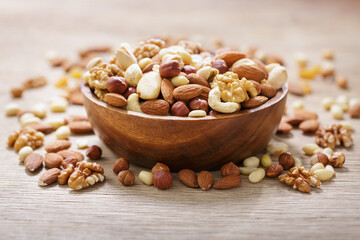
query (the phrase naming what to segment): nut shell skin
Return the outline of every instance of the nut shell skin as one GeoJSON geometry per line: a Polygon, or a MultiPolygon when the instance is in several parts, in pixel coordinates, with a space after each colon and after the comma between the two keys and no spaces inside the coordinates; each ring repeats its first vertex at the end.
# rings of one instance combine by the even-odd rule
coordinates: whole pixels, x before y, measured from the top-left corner
{"type": "Polygon", "coordinates": [[[283,171],[283,167],[279,164],[272,164],[271,166],[266,169],[266,176],[268,177],[275,178],[273,177],[278,177],[283,171]]]}
{"type": "Polygon", "coordinates": [[[135,177],[133,173],[129,170],[125,170],[120,172],[119,173],[117,177],[120,182],[125,186],[130,186],[134,184],[135,182],[135,177]]]}
{"type": "Polygon", "coordinates": [[[153,182],[154,186],[158,188],[159,189],[164,190],[168,189],[172,186],[173,182],[173,178],[170,172],[169,171],[159,170],[155,172],[153,178],[153,182]]]}
{"type": "Polygon", "coordinates": [[[93,160],[97,160],[101,158],[102,154],[102,150],[99,146],[95,145],[93,145],[89,147],[86,151],[86,155],[89,159],[93,160]]]}
{"type": "Polygon", "coordinates": [[[294,166],[295,164],[295,160],[292,154],[288,152],[285,152],[281,154],[278,159],[279,163],[283,168],[283,169],[287,170],[294,166]]]}
{"type": "Polygon", "coordinates": [[[124,79],[126,78],[115,76],[111,76],[106,83],[106,86],[109,92],[112,93],[116,93],[120,94],[124,93],[127,89],[128,85],[126,80],[124,79]]]}

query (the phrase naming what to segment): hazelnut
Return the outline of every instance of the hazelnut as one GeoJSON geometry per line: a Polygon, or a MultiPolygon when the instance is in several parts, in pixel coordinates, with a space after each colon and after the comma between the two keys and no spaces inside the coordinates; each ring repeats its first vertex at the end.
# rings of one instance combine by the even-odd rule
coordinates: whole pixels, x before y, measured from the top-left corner
{"type": "Polygon", "coordinates": [[[179,75],[181,70],[180,68],[180,64],[178,61],[174,60],[170,60],[162,63],[159,68],[159,72],[161,76],[161,77],[166,78],[171,78],[179,75]]]}
{"type": "Polygon", "coordinates": [[[173,180],[173,178],[170,172],[165,170],[159,170],[155,172],[153,178],[153,182],[154,186],[158,188],[159,189],[164,189],[162,190],[168,189],[172,186],[173,180]]]}
{"type": "Polygon", "coordinates": [[[320,152],[315,154],[311,157],[310,161],[311,165],[313,165],[317,163],[321,163],[325,166],[327,165],[329,160],[327,155],[323,153],[320,152]]]}
{"type": "Polygon", "coordinates": [[[183,72],[187,74],[196,73],[197,69],[196,71],[196,68],[190,65],[185,65],[182,70],[183,70],[183,72]]]}
{"type": "Polygon", "coordinates": [[[192,110],[205,110],[203,111],[208,112],[209,108],[208,106],[208,102],[206,100],[198,98],[194,98],[196,99],[192,99],[189,103],[189,108],[192,110]]]}
{"type": "Polygon", "coordinates": [[[101,158],[102,154],[102,149],[100,147],[96,145],[93,145],[88,148],[87,148],[86,152],[86,156],[90,159],[93,160],[97,160],[101,158]]]}
{"type": "Polygon", "coordinates": [[[120,182],[125,186],[130,186],[134,184],[135,182],[135,177],[133,173],[129,170],[124,170],[120,172],[119,173],[117,177],[120,182]]]}
{"type": "Polygon", "coordinates": [[[334,167],[342,167],[344,165],[345,161],[345,155],[341,152],[334,152],[331,156],[329,160],[329,164],[334,167]]]}
{"type": "Polygon", "coordinates": [[[279,176],[283,171],[283,167],[279,164],[275,164],[277,163],[273,164],[266,169],[266,175],[267,177],[271,177],[271,178],[279,176]]]}
{"type": "Polygon", "coordinates": [[[128,170],[130,165],[128,160],[125,158],[119,158],[119,160],[118,158],[114,164],[112,169],[115,174],[117,174],[121,171],[126,170],[128,170]]]}
{"type": "Polygon", "coordinates": [[[212,64],[212,68],[214,68],[218,69],[220,74],[221,74],[225,73],[228,69],[228,68],[225,61],[221,59],[217,59],[215,60],[214,60],[212,64]]]}
{"type": "Polygon", "coordinates": [[[226,164],[221,167],[221,172],[222,176],[236,175],[240,175],[240,171],[239,167],[234,164],[233,162],[230,162],[226,164]]]}
{"type": "Polygon", "coordinates": [[[335,79],[335,83],[336,83],[338,87],[345,89],[348,87],[348,81],[346,77],[342,76],[337,76],[335,79]]]}
{"type": "Polygon", "coordinates": [[[134,87],[128,87],[124,93],[123,92],[123,96],[127,99],[132,93],[136,93],[136,88],[134,87]]]}
{"type": "Polygon", "coordinates": [[[153,167],[151,172],[154,174],[156,172],[160,170],[166,171],[170,171],[169,167],[164,164],[160,163],[158,163],[153,166],[155,167],[153,167]]]}
{"type": "Polygon", "coordinates": [[[294,166],[295,162],[295,160],[292,154],[288,152],[284,152],[279,156],[278,161],[279,163],[285,170],[289,169],[294,166]]]}
{"type": "Polygon", "coordinates": [[[18,98],[22,97],[22,96],[24,89],[23,87],[14,87],[12,88],[11,89],[11,93],[14,98],[18,98]]]}
{"type": "Polygon", "coordinates": [[[360,116],[360,105],[353,105],[355,106],[351,106],[348,110],[348,112],[351,118],[359,118],[360,116]]]}
{"type": "Polygon", "coordinates": [[[185,102],[181,101],[177,101],[171,108],[171,115],[176,116],[188,116],[188,115],[190,111],[188,107],[186,106],[185,102]]]}
{"type": "Polygon", "coordinates": [[[111,93],[116,93],[120,94],[124,93],[128,86],[127,82],[125,79],[125,78],[117,76],[111,76],[106,83],[107,90],[111,93]]]}

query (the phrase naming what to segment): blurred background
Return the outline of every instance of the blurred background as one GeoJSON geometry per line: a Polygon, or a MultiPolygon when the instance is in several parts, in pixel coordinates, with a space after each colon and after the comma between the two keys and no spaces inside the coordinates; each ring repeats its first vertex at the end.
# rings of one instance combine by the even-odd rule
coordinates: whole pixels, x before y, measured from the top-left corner
{"type": "Polygon", "coordinates": [[[46,61],[42,61],[46,52],[52,49],[57,51],[66,56],[76,53],[79,49],[100,44],[107,44],[115,46],[124,41],[134,44],[141,40],[150,36],[164,34],[176,37],[187,37],[193,40],[199,40],[210,47],[214,41],[221,40],[226,44],[232,46],[242,46],[247,45],[258,46],[267,52],[276,53],[282,56],[290,68],[294,63],[294,54],[298,52],[304,52],[317,62],[320,57],[320,53],[323,48],[330,48],[336,53],[337,65],[344,73],[349,71],[356,76],[360,74],[360,70],[357,66],[357,62],[346,61],[353,56],[360,53],[360,1],[289,1],[285,0],[265,1],[251,1],[211,0],[207,1],[193,0],[171,1],[116,1],[112,0],[92,1],[73,1],[69,0],[57,1],[34,0],[30,1],[10,0],[0,0],[0,23],[1,35],[0,42],[1,82],[10,74],[20,81],[30,75],[38,74],[44,71],[46,61]],[[21,66],[20,72],[16,66],[21,66]]]}

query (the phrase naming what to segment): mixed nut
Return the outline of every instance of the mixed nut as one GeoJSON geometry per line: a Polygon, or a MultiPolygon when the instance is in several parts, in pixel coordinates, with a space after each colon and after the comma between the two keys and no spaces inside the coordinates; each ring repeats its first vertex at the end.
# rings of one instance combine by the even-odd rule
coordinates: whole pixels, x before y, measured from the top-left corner
{"type": "Polygon", "coordinates": [[[87,70],[82,77],[98,98],[112,106],[153,115],[164,115],[198,117],[208,116],[212,110],[218,113],[234,113],[243,108],[254,108],[260,106],[276,95],[277,90],[281,89],[287,80],[287,73],[286,68],[278,63],[272,63],[267,65],[240,52],[227,49],[218,49],[214,51],[206,50],[197,43],[179,41],[172,45],[161,39],[152,38],[139,44],[133,51],[129,44],[123,43],[109,62],[104,63],[102,58],[98,57],[91,60],[87,66],[87,70]]]}

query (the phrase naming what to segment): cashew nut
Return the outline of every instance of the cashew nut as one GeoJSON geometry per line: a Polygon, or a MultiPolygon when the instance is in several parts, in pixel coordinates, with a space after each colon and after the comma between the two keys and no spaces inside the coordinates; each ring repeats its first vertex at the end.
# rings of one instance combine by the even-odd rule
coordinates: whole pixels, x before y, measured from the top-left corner
{"type": "Polygon", "coordinates": [[[240,104],[233,102],[221,102],[221,93],[219,89],[218,88],[214,88],[209,92],[208,101],[209,106],[216,111],[223,113],[232,113],[238,111],[240,108],[240,104]]]}
{"type": "Polygon", "coordinates": [[[159,73],[157,72],[152,71],[143,75],[141,79],[139,81],[137,87],[137,93],[139,97],[146,100],[155,99],[159,96],[160,92],[160,87],[162,79],[161,78],[159,73]]]}
{"type": "Polygon", "coordinates": [[[137,93],[134,93],[130,94],[127,100],[127,107],[126,105],[127,110],[138,112],[142,113],[142,111],[140,107],[139,97],[137,93]]]}
{"type": "Polygon", "coordinates": [[[268,83],[269,84],[277,90],[281,88],[286,82],[288,77],[287,72],[285,67],[281,66],[276,66],[269,72],[268,83]]]}
{"type": "Polygon", "coordinates": [[[135,64],[130,65],[125,72],[124,76],[126,80],[130,86],[136,87],[138,83],[142,76],[142,71],[137,63],[133,63],[135,64]]]}

